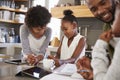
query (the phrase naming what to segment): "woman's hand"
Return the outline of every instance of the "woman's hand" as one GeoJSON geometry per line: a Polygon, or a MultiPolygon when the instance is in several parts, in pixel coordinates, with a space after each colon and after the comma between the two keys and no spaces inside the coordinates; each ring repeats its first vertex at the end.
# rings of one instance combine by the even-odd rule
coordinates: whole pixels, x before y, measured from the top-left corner
{"type": "Polygon", "coordinates": [[[78,70],[78,73],[82,75],[86,80],[92,80],[93,78],[93,73],[90,63],[91,65],[91,60],[87,57],[85,56],[83,57],[77,61],[76,65],[78,70]]]}
{"type": "Polygon", "coordinates": [[[33,54],[29,54],[28,53],[27,58],[26,60],[29,65],[36,65],[39,61],[43,59],[43,55],[39,55],[37,56],[33,54]]]}
{"type": "Polygon", "coordinates": [[[36,59],[36,60],[35,64],[39,63],[39,61],[43,60],[44,56],[43,58],[43,55],[39,55],[35,57],[36,59]]]}
{"type": "Polygon", "coordinates": [[[34,65],[36,62],[36,58],[34,54],[29,54],[28,53],[27,58],[26,60],[29,65],[34,65]]]}

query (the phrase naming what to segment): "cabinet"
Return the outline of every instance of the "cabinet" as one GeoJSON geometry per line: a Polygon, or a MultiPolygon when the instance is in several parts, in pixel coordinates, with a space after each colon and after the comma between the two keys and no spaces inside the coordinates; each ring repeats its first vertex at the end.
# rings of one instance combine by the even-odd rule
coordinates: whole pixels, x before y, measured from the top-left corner
{"type": "MultiPolygon", "coordinates": [[[[19,29],[21,24],[22,26],[23,22],[22,20],[22,22],[20,21],[15,20],[15,16],[16,14],[20,16],[21,17],[20,13],[21,14],[26,15],[24,14],[28,11],[25,9],[20,9],[21,6],[24,5],[26,9],[27,8],[29,7],[29,3],[31,0],[0,0],[0,29],[4,29],[4,30],[7,34],[10,28],[14,28],[15,30],[16,37],[17,36],[19,36],[19,29]],[[3,1],[14,1],[15,5],[15,8],[13,8],[6,6],[1,5],[1,2],[3,1]]],[[[0,54],[6,54],[13,55],[15,53],[20,53],[16,51],[18,51],[18,48],[15,47],[17,46],[21,46],[21,43],[0,43],[0,54]]]]}
{"type": "MultiPolygon", "coordinates": [[[[0,6],[0,22],[5,22],[5,23],[15,23],[15,24],[23,24],[24,21],[23,21],[25,16],[25,14],[27,10],[21,9],[19,7],[18,9],[15,9],[15,8],[10,8],[10,6],[8,7],[8,5],[2,5],[0,6]],[[15,18],[23,18],[22,20],[20,19],[21,21],[15,19],[15,18]]],[[[15,7],[18,7],[18,5],[16,3],[18,3],[18,2],[26,2],[27,3],[27,0],[16,0],[14,2],[15,3],[15,7]]],[[[7,4],[9,3],[9,6],[12,1],[9,1],[9,2],[6,1],[6,2],[4,1],[4,4],[6,3],[7,4]]],[[[24,6],[23,4],[22,5],[24,6]]],[[[2,2],[2,1],[1,1],[2,2]]],[[[19,4],[20,5],[20,4],[19,4]]],[[[20,7],[20,6],[19,6],[20,7]]]]}
{"type": "Polygon", "coordinates": [[[26,10],[16,9],[5,7],[0,7],[0,13],[1,17],[0,15],[1,19],[0,17],[0,22],[12,23],[21,24],[24,22],[20,22],[15,20],[15,15],[17,14],[21,14],[19,13],[24,14],[26,13],[26,10]],[[12,18],[5,18],[7,17],[11,17],[12,18]],[[7,14],[11,14],[9,15],[7,16],[7,14]],[[4,17],[5,15],[6,17],[4,17]]]}
{"type": "Polygon", "coordinates": [[[57,18],[61,18],[65,15],[63,15],[63,11],[69,9],[73,11],[73,15],[77,17],[95,17],[93,15],[86,5],[82,5],[80,6],[71,6],[61,7],[57,7],[51,8],[51,13],[53,17],[57,18]]]}

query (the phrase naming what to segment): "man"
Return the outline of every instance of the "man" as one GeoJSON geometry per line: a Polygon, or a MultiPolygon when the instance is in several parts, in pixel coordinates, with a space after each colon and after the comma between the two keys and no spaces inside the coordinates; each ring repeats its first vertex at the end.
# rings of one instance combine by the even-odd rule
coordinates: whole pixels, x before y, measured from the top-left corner
{"type": "MultiPolygon", "coordinates": [[[[119,66],[120,68],[120,64],[119,60],[120,62],[119,56],[120,58],[120,38],[119,40],[120,34],[120,17],[119,19],[120,15],[120,0],[86,0],[88,6],[91,11],[95,17],[112,26],[112,29],[105,32],[101,34],[94,47],[92,54],[92,60],[91,64],[93,69],[94,76],[94,80],[119,80],[120,78],[120,71],[119,66]],[[108,53],[109,55],[108,46],[109,44],[113,44],[111,45],[113,46],[115,50],[113,56],[111,64],[109,64],[110,62],[107,56],[108,53]]],[[[93,70],[89,68],[81,65],[82,62],[80,61],[76,63],[80,65],[77,65],[78,69],[80,66],[80,69],[87,69],[90,71],[86,72],[80,72],[81,75],[88,80],[92,79],[92,77],[89,77],[92,75],[92,71],[90,70],[93,70]]],[[[84,62],[84,64],[87,64],[87,62],[84,62]]]]}

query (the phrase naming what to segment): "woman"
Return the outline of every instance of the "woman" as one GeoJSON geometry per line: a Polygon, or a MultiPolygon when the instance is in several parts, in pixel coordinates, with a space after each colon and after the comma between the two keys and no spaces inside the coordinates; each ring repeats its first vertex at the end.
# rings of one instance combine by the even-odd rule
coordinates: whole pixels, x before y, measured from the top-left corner
{"type": "Polygon", "coordinates": [[[26,14],[25,20],[25,24],[20,27],[20,36],[22,45],[22,49],[23,57],[29,64],[33,65],[37,63],[41,60],[43,59],[46,49],[48,46],[50,41],[51,35],[51,29],[47,27],[47,25],[50,21],[51,15],[46,8],[45,8],[41,6],[35,6],[37,7],[33,7],[28,10],[26,14]]]}

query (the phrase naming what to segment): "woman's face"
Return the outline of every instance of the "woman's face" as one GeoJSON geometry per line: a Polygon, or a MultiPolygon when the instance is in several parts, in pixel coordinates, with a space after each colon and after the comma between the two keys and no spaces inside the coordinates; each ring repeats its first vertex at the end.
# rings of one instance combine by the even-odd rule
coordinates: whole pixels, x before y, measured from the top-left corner
{"type": "Polygon", "coordinates": [[[86,0],[88,6],[91,11],[95,17],[103,21],[108,23],[113,21],[114,19],[114,9],[115,5],[114,7],[115,4],[113,0],[86,0]]]}
{"type": "Polygon", "coordinates": [[[43,36],[44,33],[46,29],[46,27],[34,27],[30,29],[31,32],[35,38],[41,38],[39,37],[43,36]]]}
{"type": "Polygon", "coordinates": [[[68,21],[62,20],[62,21],[61,25],[62,23],[61,28],[65,36],[69,38],[68,39],[74,36],[75,32],[75,24],[68,21]]]}

